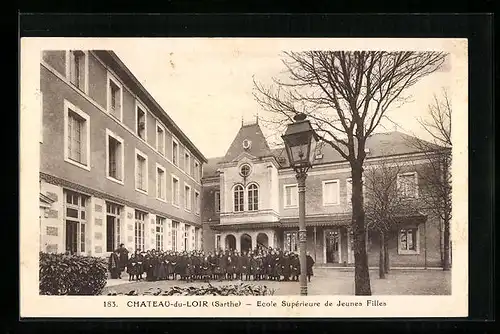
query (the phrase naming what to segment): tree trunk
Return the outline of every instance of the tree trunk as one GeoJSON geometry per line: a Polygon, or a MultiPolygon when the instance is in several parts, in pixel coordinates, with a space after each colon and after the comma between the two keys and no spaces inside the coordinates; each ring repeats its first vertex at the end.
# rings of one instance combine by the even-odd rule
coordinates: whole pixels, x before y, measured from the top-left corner
{"type": "Polygon", "coordinates": [[[447,214],[445,214],[444,231],[444,253],[443,270],[446,271],[450,270],[450,220],[447,214]]]}
{"type": "Polygon", "coordinates": [[[371,290],[369,272],[366,249],[365,218],[365,214],[363,204],[362,181],[362,164],[355,162],[351,164],[352,176],[352,222],[354,238],[355,278],[355,295],[371,295],[371,290]]]}
{"type": "Polygon", "coordinates": [[[386,278],[385,273],[385,236],[383,231],[379,231],[379,277],[380,279],[384,279],[386,278]]]}
{"type": "Polygon", "coordinates": [[[386,274],[389,273],[390,268],[389,249],[389,233],[386,233],[384,240],[384,270],[386,274]]]}

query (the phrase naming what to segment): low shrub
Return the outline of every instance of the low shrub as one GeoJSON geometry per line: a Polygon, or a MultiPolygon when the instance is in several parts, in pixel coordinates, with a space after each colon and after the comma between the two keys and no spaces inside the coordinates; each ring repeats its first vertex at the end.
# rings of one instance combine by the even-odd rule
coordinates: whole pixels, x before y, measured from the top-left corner
{"type": "Polygon", "coordinates": [[[41,295],[99,295],[106,285],[107,275],[107,265],[106,260],[101,258],[88,256],[57,254],[52,254],[40,252],[39,273],[39,290],[41,295]]]}
{"type": "Polygon", "coordinates": [[[238,285],[232,285],[214,286],[210,284],[206,286],[194,287],[196,286],[182,287],[175,286],[164,290],[160,288],[151,288],[141,293],[136,290],[132,290],[125,293],[118,293],[111,291],[106,295],[113,296],[119,295],[140,296],[150,295],[159,296],[198,296],[202,295],[221,296],[231,296],[238,295],[243,296],[247,295],[249,296],[253,295],[255,296],[274,295],[274,290],[269,288],[266,286],[254,285],[242,283],[238,285]]]}

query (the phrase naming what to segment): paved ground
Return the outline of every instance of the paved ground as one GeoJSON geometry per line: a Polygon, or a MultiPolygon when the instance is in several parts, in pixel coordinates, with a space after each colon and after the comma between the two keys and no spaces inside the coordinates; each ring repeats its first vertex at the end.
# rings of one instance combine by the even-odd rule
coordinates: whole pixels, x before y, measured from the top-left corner
{"type": "MultiPolygon", "coordinates": [[[[388,274],[386,279],[378,279],[378,271],[374,270],[370,272],[372,295],[447,295],[451,294],[451,276],[450,271],[445,272],[441,270],[393,270],[388,274]]],[[[354,295],[354,271],[350,270],[334,269],[321,269],[317,268],[308,287],[308,295],[354,295]]],[[[208,284],[203,282],[187,283],[181,281],[135,282],[129,283],[126,275],[120,280],[108,280],[108,284],[102,294],[106,294],[110,291],[121,293],[137,290],[141,292],[153,287],[158,287],[162,289],[167,289],[173,286],[198,286],[208,284]]],[[[253,284],[265,285],[275,290],[275,295],[293,295],[299,293],[299,282],[284,282],[262,281],[260,282],[250,282],[253,284]]],[[[213,281],[211,285],[219,285],[238,284],[242,281],[225,282],[217,282],[213,281]]]]}

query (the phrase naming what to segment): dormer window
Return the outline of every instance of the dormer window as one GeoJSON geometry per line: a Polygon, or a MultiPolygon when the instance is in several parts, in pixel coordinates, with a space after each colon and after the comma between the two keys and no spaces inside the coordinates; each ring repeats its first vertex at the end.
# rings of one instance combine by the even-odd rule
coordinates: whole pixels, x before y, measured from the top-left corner
{"type": "Polygon", "coordinates": [[[240,167],[240,175],[244,177],[248,177],[250,175],[251,171],[251,169],[249,165],[247,164],[245,164],[240,167]]]}

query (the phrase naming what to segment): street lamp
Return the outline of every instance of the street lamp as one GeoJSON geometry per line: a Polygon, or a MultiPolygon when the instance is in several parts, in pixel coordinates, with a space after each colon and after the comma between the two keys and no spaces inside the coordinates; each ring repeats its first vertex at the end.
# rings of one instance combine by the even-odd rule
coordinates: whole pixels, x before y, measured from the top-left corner
{"type": "Polygon", "coordinates": [[[289,124],[285,133],[282,137],[284,141],[289,163],[296,173],[297,183],[298,181],[299,203],[299,248],[300,270],[300,295],[307,295],[307,281],[306,277],[307,271],[306,255],[307,237],[305,218],[305,183],[307,176],[307,171],[312,167],[312,163],[318,138],[305,114],[299,113],[294,116],[294,123],[289,124]]]}

